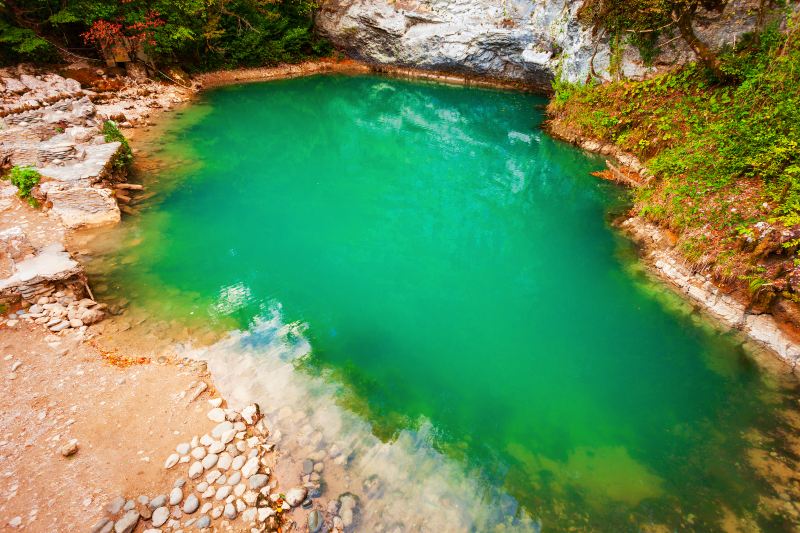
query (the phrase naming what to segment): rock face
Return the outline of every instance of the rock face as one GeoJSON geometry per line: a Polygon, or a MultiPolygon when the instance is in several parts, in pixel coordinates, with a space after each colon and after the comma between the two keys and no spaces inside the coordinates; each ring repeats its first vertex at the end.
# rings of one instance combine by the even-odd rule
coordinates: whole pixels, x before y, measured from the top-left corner
{"type": "MultiPolygon", "coordinates": [[[[573,82],[586,80],[592,69],[601,77],[609,77],[612,54],[608,38],[594,33],[577,19],[582,0],[327,0],[316,18],[316,27],[340,49],[359,59],[376,63],[485,76],[524,82],[544,88],[549,86],[556,75],[573,82]]],[[[715,48],[732,42],[735,37],[752,29],[755,23],[754,9],[759,3],[751,0],[733,0],[723,13],[700,13],[695,24],[696,34],[715,48]]],[[[626,45],[622,54],[619,72],[629,77],[640,77],[657,67],[691,60],[693,56],[681,39],[665,34],[661,42],[668,43],[652,67],[646,66],[635,48],[626,45]]]]}

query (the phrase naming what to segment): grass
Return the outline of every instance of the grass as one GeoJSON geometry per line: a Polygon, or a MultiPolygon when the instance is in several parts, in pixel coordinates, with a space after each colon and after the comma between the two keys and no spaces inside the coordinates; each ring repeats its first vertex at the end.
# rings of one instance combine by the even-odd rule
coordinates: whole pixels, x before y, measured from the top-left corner
{"type": "Polygon", "coordinates": [[[736,282],[768,300],[777,293],[795,300],[800,291],[800,258],[796,255],[800,244],[800,38],[796,24],[783,33],[775,27],[743,40],[736,49],[723,52],[722,65],[732,82],[720,85],[704,68],[693,63],[645,81],[620,81],[603,84],[574,85],[558,82],[549,109],[552,130],[610,142],[639,157],[655,177],[635,192],[635,213],[669,228],[679,235],[678,247],[691,262],[712,268],[715,275],[724,281],[736,282]]]}

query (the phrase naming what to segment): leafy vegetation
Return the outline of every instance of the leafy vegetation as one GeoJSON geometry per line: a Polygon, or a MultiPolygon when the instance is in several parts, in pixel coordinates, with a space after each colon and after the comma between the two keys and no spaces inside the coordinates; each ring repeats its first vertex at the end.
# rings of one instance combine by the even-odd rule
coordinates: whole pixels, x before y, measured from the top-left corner
{"type": "MultiPolygon", "coordinates": [[[[631,44],[637,47],[645,64],[651,64],[658,53],[658,40],[661,35],[671,35],[675,33],[692,49],[698,58],[720,81],[728,75],[722,69],[719,57],[707,44],[700,39],[694,30],[693,21],[698,11],[702,9],[709,11],[722,11],[729,0],[586,0],[579,9],[578,15],[580,20],[594,29],[595,34],[601,33],[609,35],[613,50],[621,50],[622,45],[631,44]]],[[[760,0],[758,22],[763,24],[765,10],[771,2],[767,0],[760,0]]]]}
{"type": "Polygon", "coordinates": [[[38,171],[31,167],[27,167],[13,166],[7,177],[18,189],[18,197],[26,199],[31,206],[38,207],[38,202],[31,195],[31,191],[40,181],[41,177],[38,171]]]}
{"type": "Polygon", "coordinates": [[[713,268],[719,279],[746,284],[759,299],[767,302],[778,293],[797,301],[800,294],[800,175],[800,34],[795,16],[786,32],[774,27],[742,40],[736,48],[719,54],[719,69],[727,75],[725,84],[704,65],[692,64],[645,81],[578,85],[559,83],[549,109],[553,130],[606,141],[640,157],[655,177],[636,192],[635,212],[672,229],[678,236],[679,247],[690,260],[713,268]]]}
{"type": "Polygon", "coordinates": [[[99,58],[101,52],[122,48],[129,57],[160,64],[178,65],[190,69],[203,69],[261,65],[297,61],[306,57],[328,53],[328,44],[314,35],[312,29],[312,19],[318,0],[186,0],[178,2],[169,0],[5,0],[0,3],[0,42],[12,45],[0,47],[0,61],[48,61],[54,59],[58,47],[83,55],[92,54],[99,58]]]}
{"type": "Polygon", "coordinates": [[[110,120],[105,120],[102,131],[106,142],[121,142],[121,149],[117,156],[112,163],[116,169],[120,170],[128,168],[133,163],[133,154],[128,142],[125,137],[114,122],[110,120]]]}

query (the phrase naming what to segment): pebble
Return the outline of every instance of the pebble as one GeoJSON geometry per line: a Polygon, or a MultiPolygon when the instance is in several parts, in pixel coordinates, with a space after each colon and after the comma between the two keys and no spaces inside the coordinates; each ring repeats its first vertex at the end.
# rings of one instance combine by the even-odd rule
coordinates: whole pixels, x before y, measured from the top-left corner
{"type": "Polygon", "coordinates": [[[222,402],[222,398],[216,398],[208,400],[208,402],[213,408],[217,408],[221,406],[222,402]]]}
{"type": "Polygon", "coordinates": [[[322,527],[324,522],[322,515],[319,510],[314,509],[308,516],[308,529],[310,533],[317,533],[322,527]]]}
{"type": "Polygon", "coordinates": [[[275,511],[271,508],[267,507],[263,507],[258,509],[258,522],[264,522],[271,516],[276,515],[275,511]]]}
{"type": "Polygon", "coordinates": [[[232,485],[236,485],[240,482],[242,477],[241,472],[237,471],[234,471],[229,477],[228,475],[227,484],[232,485]]]}
{"type": "Polygon", "coordinates": [[[213,468],[217,463],[219,457],[216,453],[211,453],[203,458],[202,463],[202,467],[207,470],[213,468]]]}
{"type": "Polygon", "coordinates": [[[149,498],[145,495],[140,495],[137,499],[138,502],[142,505],[147,506],[149,503],[149,498]]]}
{"type": "Polygon", "coordinates": [[[156,527],[162,526],[167,520],[169,516],[169,509],[163,506],[158,508],[153,512],[152,519],[152,525],[156,527]]]}
{"type": "Polygon", "coordinates": [[[207,516],[201,516],[194,525],[199,529],[204,529],[209,527],[211,522],[210,518],[207,516]]]}
{"type": "Polygon", "coordinates": [[[199,460],[203,459],[206,455],[207,453],[205,448],[203,447],[195,447],[191,452],[191,456],[195,459],[199,460]]]}
{"type": "Polygon", "coordinates": [[[248,482],[250,489],[257,490],[265,486],[268,482],[268,476],[264,474],[255,474],[249,478],[248,482]]]}
{"type": "Polygon", "coordinates": [[[20,526],[22,522],[22,520],[20,516],[15,516],[17,517],[12,518],[8,523],[11,527],[16,528],[20,526]]]}
{"type": "Polygon", "coordinates": [[[289,490],[286,494],[285,500],[291,507],[295,507],[301,504],[305,500],[307,493],[307,489],[301,487],[297,487],[289,490]]]}
{"type": "Polygon", "coordinates": [[[91,533],[99,533],[113,529],[113,522],[107,518],[103,518],[95,524],[90,530],[91,533]]]}
{"type": "Polygon", "coordinates": [[[214,441],[208,448],[208,452],[211,454],[218,454],[224,450],[225,448],[224,444],[218,441],[214,441]]]}
{"type": "Polygon", "coordinates": [[[238,513],[237,514],[236,508],[231,504],[229,503],[225,505],[223,513],[225,517],[231,520],[235,519],[236,518],[238,513]]]}
{"type": "Polygon", "coordinates": [[[244,456],[237,456],[237,457],[233,459],[231,466],[234,470],[239,470],[244,466],[246,459],[244,456]]]}
{"type": "Polygon", "coordinates": [[[313,461],[309,459],[305,459],[303,462],[303,473],[306,474],[310,474],[313,470],[314,465],[313,461]]]}
{"type": "Polygon", "coordinates": [[[212,437],[207,434],[205,434],[199,439],[199,443],[203,445],[204,446],[210,446],[214,441],[212,437]]]}
{"type": "Polygon", "coordinates": [[[223,511],[223,507],[220,506],[213,509],[212,510],[210,514],[213,519],[217,519],[218,518],[222,515],[223,511]]]}
{"type": "Polygon", "coordinates": [[[213,470],[209,472],[208,472],[206,476],[206,481],[210,484],[215,482],[222,474],[217,470],[213,470]]]}
{"type": "Polygon", "coordinates": [[[223,433],[233,428],[233,424],[228,421],[223,421],[216,426],[212,429],[211,436],[216,439],[220,438],[223,433]]]}
{"type": "Polygon", "coordinates": [[[203,473],[204,469],[203,465],[200,461],[196,461],[189,467],[188,476],[190,479],[194,479],[198,477],[203,473]]]}
{"type": "Polygon", "coordinates": [[[149,503],[150,510],[154,510],[165,505],[167,501],[167,496],[163,494],[154,497],[149,503]]]}
{"type": "Polygon", "coordinates": [[[129,511],[134,509],[135,507],[135,502],[132,500],[127,500],[123,508],[125,511],[129,511]]]}
{"type": "Polygon", "coordinates": [[[241,470],[242,474],[246,479],[257,473],[260,465],[257,457],[253,457],[249,459],[244,465],[241,470]]]}
{"type": "Polygon", "coordinates": [[[225,411],[218,407],[217,407],[210,410],[207,415],[210,420],[216,422],[225,422],[225,411]]]}
{"type": "Polygon", "coordinates": [[[60,448],[60,452],[62,456],[67,457],[75,454],[78,450],[78,439],[72,439],[60,448]]]}
{"type": "Polygon", "coordinates": [[[111,501],[106,507],[106,511],[110,514],[114,515],[119,513],[122,509],[125,504],[125,500],[122,496],[118,496],[111,501]]]}
{"type": "Polygon", "coordinates": [[[185,455],[189,453],[191,449],[191,447],[189,443],[184,442],[179,444],[176,447],[176,452],[181,455],[185,455]]]}
{"type": "Polygon", "coordinates": [[[233,458],[228,452],[224,452],[219,455],[218,463],[217,461],[217,467],[223,470],[227,470],[232,466],[233,458]]]}
{"type": "Polygon", "coordinates": [[[169,469],[176,465],[181,457],[177,454],[174,453],[169,456],[165,462],[164,467],[165,469],[169,469]]]}
{"type": "Polygon", "coordinates": [[[234,438],[236,434],[237,433],[235,429],[230,429],[222,434],[220,438],[223,444],[227,444],[231,442],[234,438]]]}
{"type": "Polygon", "coordinates": [[[212,505],[210,502],[206,502],[202,507],[200,511],[202,514],[206,514],[207,513],[212,509],[212,505]]]}
{"type": "Polygon", "coordinates": [[[255,524],[257,510],[255,508],[251,508],[246,510],[242,514],[242,521],[246,524],[255,524]]]}
{"type": "Polygon", "coordinates": [[[11,372],[15,372],[22,364],[22,362],[18,361],[14,362],[11,367],[11,372]]]}
{"type": "Polygon", "coordinates": [[[218,488],[215,495],[215,499],[219,501],[224,500],[231,493],[232,487],[227,485],[225,485],[218,488]]]}
{"type": "Polygon", "coordinates": [[[115,533],[131,533],[135,528],[139,520],[140,516],[138,512],[134,510],[130,510],[125,513],[122,518],[115,523],[114,528],[115,533]]]}
{"type": "Polygon", "coordinates": [[[190,494],[186,499],[183,506],[183,512],[189,514],[194,513],[199,507],[199,500],[194,494],[190,494]]]}
{"type": "Polygon", "coordinates": [[[174,487],[170,493],[169,498],[169,505],[177,505],[183,498],[183,493],[180,487],[174,487]]]}
{"type": "Polygon", "coordinates": [[[199,483],[196,486],[196,490],[201,493],[205,491],[209,486],[209,485],[206,481],[199,483]]]}

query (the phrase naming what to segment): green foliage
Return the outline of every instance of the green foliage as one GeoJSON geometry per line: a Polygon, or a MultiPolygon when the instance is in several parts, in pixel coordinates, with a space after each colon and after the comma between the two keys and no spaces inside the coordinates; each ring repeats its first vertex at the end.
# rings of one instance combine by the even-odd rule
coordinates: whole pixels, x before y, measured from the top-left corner
{"type": "MultiPolygon", "coordinates": [[[[29,38],[37,38],[39,44],[50,44],[39,36],[50,36],[61,41],[64,47],[85,49],[87,44],[95,46],[98,52],[110,43],[125,43],[131,56],[142,50],[159,64],[176,64],[190,70],[268,65],[283,62],[295,62],[309,57],[330,53],[329,43],[313,34],[313,14],[318,7],[318,0],[16,0],[7,0],[5,9],[0,2],[0,23],[15,35],[21,32],[29,38]],[[15,13],[24,13],[24,18],[15,18],[15,13]]],[[[24,56],[16,49],[6,60],[39,60],[31,54],[24,56]]],[[[0,39],[4,28],[0,24],[0,39]]]]}
{"type": "Polygon", "coordinates": [[[688,259],[713,266],[720,275],[745,281],[752,292],[786,289],[774,280],[782,276],[786,284],[794,268],[800,225],[800,33],[790,20],[788,32],[771,26],[758,35],[745,36],[736,47],[720,53],[720,68],[728,74],[724,85],[705,68],[692,64],[641,82],[623,81],[580,87],[557,83],[556,95],[549,109],[555,123],[580,135],[612,143],[638,156],[656,178],[635,191],[637,213],[672,228],[679,236],[679,246],[688,259]],[[770,271],[762,271],[764,259],[770,253],[770,271]],[[773,228],[768,234],[755,227],[764,228],[773,228]]]}
{"type": "Polygon", "coordinates": [[[10,63],[17,60],[43,62],[52,61],[55,57],[55,49],[48,41],[40,37],[33,31],[11,25],[0,17],[0,63],[10,63]]]}
{"type": "Polygon", "coordinates": [[[30,205],[34,207],[38,206],[37,201],[31,195],[31,191],[40,181],[41,177],[38,171],[31,167],[26,167],[14,166],[7,177],[14,186],[18,187],[18,196],[27,200],[30,205]]]}
{"type": "Polygon", "coordinates": [[[122,146],[119,153],[113,162],[114,167],[119,170],[128,168],[133,163],[133,154],[131,149],[127,140],[114,122],[110,120],[108,120],[103,123],[103,127],[102,131],[106,142],[120,142],[122,146]]]}

